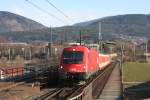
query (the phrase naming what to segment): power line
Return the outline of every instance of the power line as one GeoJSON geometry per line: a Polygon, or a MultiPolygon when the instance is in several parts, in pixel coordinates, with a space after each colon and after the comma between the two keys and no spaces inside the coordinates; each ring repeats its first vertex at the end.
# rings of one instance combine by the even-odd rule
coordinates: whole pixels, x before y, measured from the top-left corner
{"type": "Polygon", "coordinates": [[[56,19],[64,24],[69,24],[65,22],[61,19],[52,14],[39,6],[28,0],[24,0],[26,1],[33,6],[38,9],[52,17],[56,19]]]}
{"type": "Polygon", "coordinates": [[[69,20],[73,22],[74,21],[70,19],[69,16],[66,15],[63,11],[59,9],[53,4],[48,0],[45,0],[47,3],[53,7],[64,16],[69,20]]]}

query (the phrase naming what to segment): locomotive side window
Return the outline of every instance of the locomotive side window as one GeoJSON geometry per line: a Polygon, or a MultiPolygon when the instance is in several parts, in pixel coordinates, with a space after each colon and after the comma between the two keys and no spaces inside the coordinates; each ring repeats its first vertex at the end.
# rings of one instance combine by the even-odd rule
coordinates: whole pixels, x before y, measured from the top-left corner
{"type": "Polygon", "coordinates": [[[75,51],[64,51],[63,54],[63,63],[66,64],[79,64],[83,63],[83,52],[75,51]]]}

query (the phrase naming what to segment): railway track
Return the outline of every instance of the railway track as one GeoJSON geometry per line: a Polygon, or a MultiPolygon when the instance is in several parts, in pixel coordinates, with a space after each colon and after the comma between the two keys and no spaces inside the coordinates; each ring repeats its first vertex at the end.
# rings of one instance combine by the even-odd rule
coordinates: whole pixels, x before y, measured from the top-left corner
{"type": "Polygon", "coordinates": [[[75,100],[77,99],[82,100],[83,98],[86,99],[90,99],[95,98],[99,96],[106,83],[108,78],[112,71],[116,63],[115,61],[114,63],[113,63],[107,68],[101,72],[97,74],[94,78],[92,78],[89,80],[83,85],[78,85],[70,87],[62,86],[62,88],[58,88],[53,90],[49,89],[51,90],[45,91],[42,95],[38,95],[36,98],[32,98],[32,100],[34,99],[39,100],[66,100],[66,99],[75,100]]]}
{"type": "Polygon", "coordinates": [[[34,77],[35,79],[35,76],[27,76],[29,77],[24,77],[20,79],[15,80],[11,83],[13,84],[11,84],[6,87],[0,89],[0,92],[2,92],[10,89],[19,85],[25,84],[27,81],[31,81],[34,77]]]}
{"type": "Polygon", "coordinates": [[[5,87],[0,89],[0,92],[2,92],[10,89],[18,86],[21,85],[26,84],[24,83],[29,82],[36,83],[37,79],[35,79],[39,76],[43,77],[45,74],[48,74],[44,72],[45,73],[36,74],[38,75],[31,73],[33,74],[26,75],[28,76],[23,76],[22,78],[14,80],[13,81],[11,84],[5,87]]]}
{"type": "Polygon", "coordinates": [[[62,88],[58,89],[53,90],[55,91],[49,91],[44,94],[38,98],[35,99],[39,100],[48,100],[52,98],[52,97],[56,95],[64,89],[62,88]]]}
{"type": "Polygon", "coordinates": [[[39,93],[25,98],[22,100],[48,100],[54,95],[55,95],[63,89],[61,88],[56,88],[52,89],[47,89],[42,91],[42,93],[39,93]]]}
{"type": "Polygon", "coordinates": [[[62,100],[63,100],[70,95],[75,91],[76,91],[77,88],[80,88],[78,87],[62,87],[58,88],[51,88],[43,91],[42,93],[36,94],[32,96],[26,98],[23,100],[59,100],[57,99],[62,100]]]}

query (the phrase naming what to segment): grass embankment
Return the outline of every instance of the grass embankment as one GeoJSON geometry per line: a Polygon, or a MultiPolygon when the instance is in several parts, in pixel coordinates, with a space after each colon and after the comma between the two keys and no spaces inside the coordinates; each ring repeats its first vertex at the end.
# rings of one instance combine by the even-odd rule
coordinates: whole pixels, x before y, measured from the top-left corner
{"type": "Polygon", "coordinates": [[[150,63],[144,63],[130,62],[126,62],[125,64],[124,62],[123,69],[123,78],[124,82],[137,82],[150,81],[150,63]]]}

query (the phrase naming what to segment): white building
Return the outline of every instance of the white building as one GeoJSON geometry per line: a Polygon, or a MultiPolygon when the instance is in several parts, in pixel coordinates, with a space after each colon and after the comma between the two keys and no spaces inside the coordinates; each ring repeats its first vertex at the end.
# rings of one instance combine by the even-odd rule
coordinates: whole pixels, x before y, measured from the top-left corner
{"type": "Polygon", "coordinates": [[[150,53],[144,53],[145,58],[146,56],[146,61],[149,62],[150,62],[150,53]]]}

